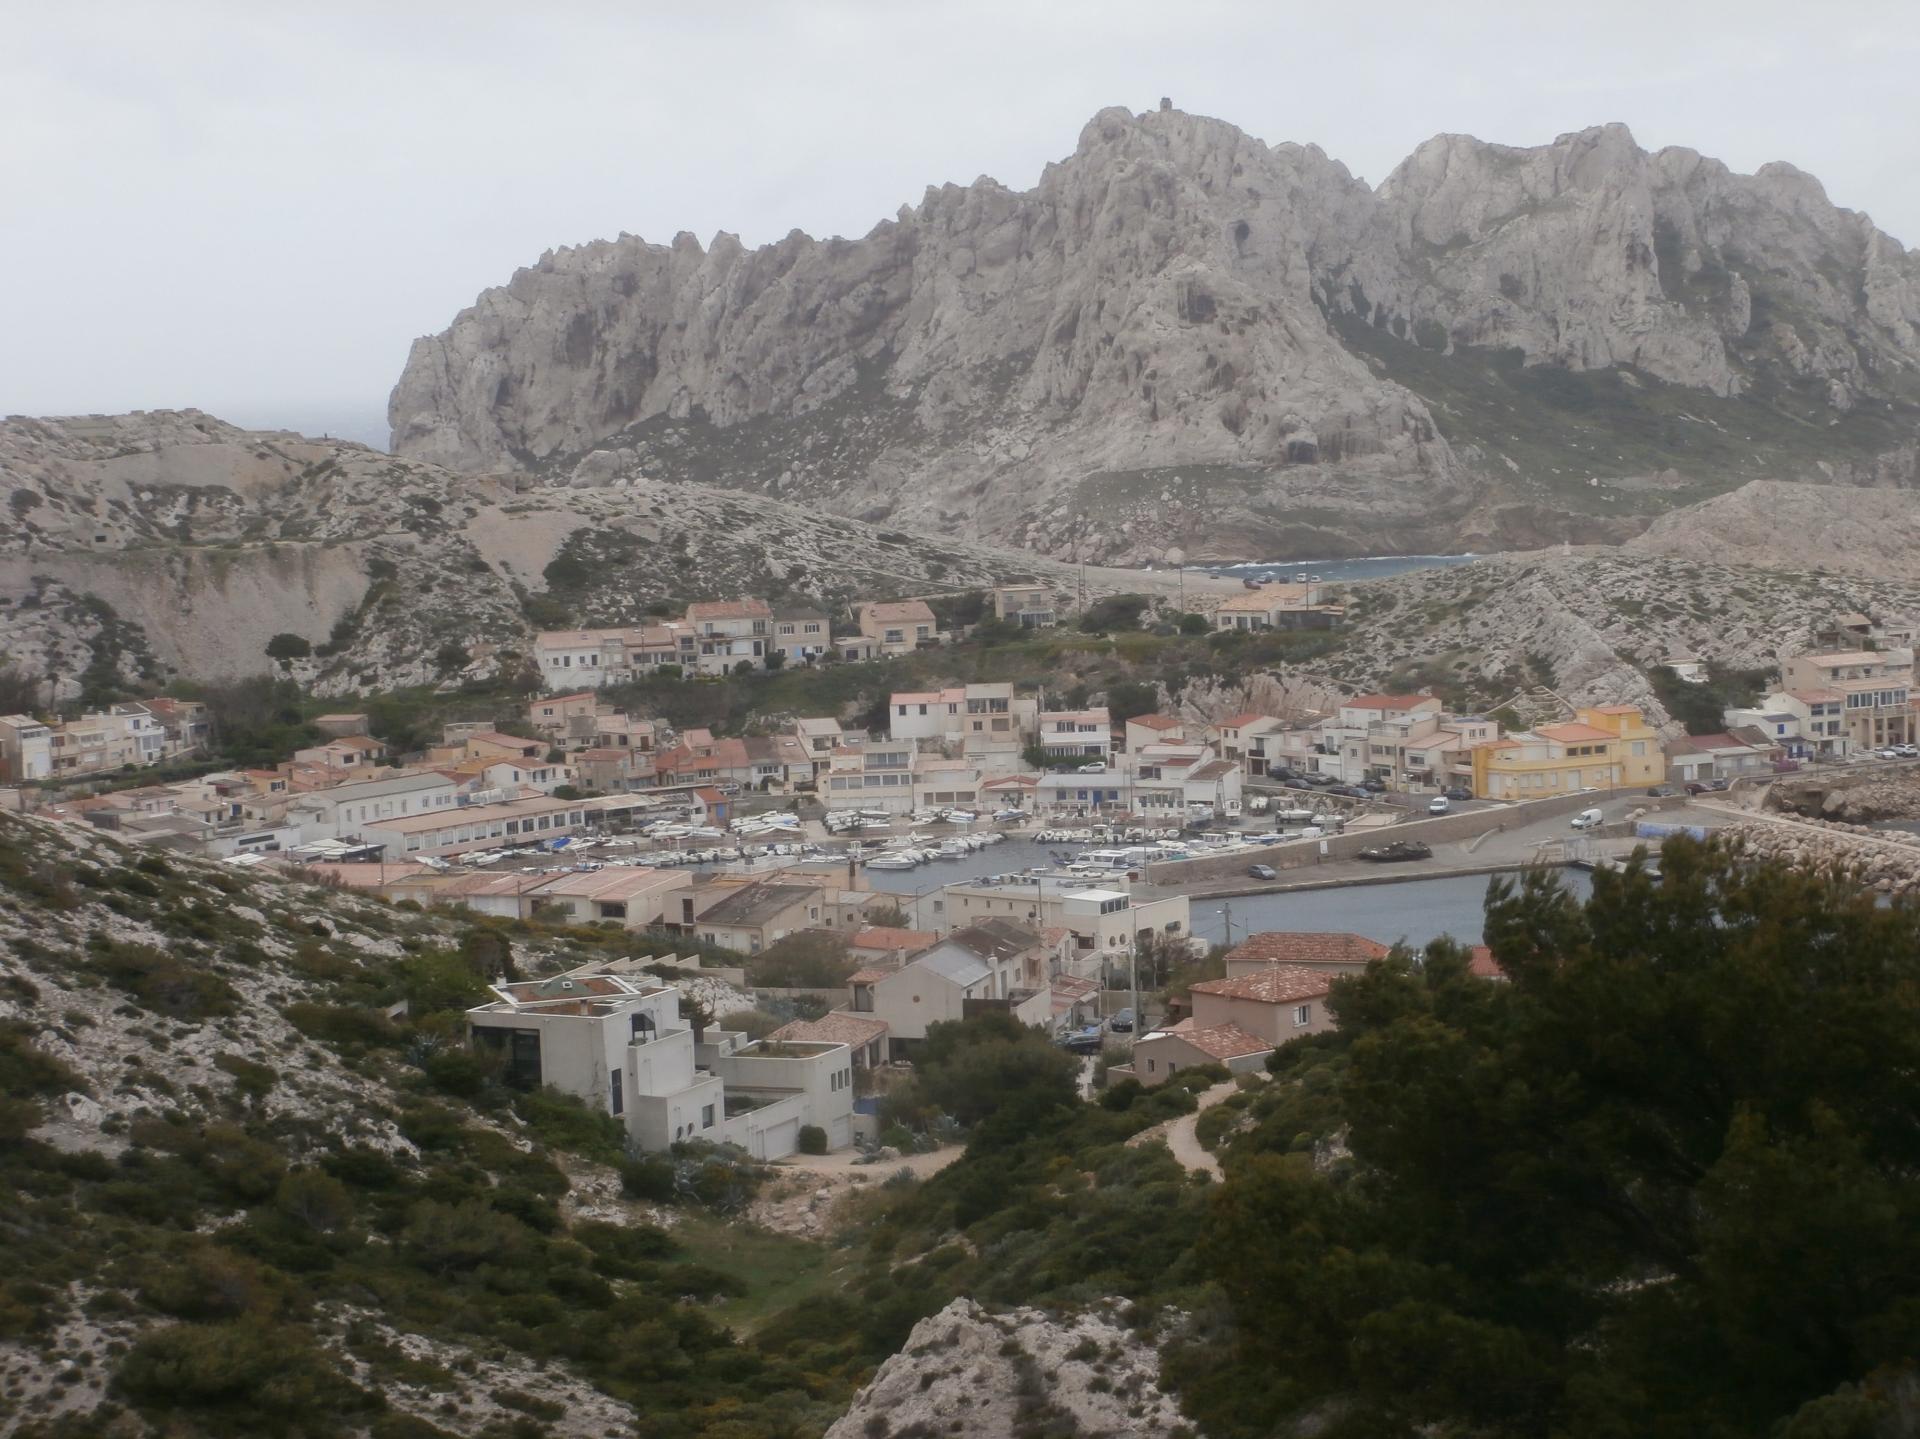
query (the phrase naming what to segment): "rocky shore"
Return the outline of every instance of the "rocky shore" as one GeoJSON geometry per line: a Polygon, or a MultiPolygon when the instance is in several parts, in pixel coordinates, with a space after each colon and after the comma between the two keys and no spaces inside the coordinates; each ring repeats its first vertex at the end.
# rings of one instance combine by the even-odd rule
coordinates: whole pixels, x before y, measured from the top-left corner
{"type": "Polygon", "coordinates": [[[1775,861],[1796,869],[1825,869],[1856,879],[1867,889],[1893,896],[1920,896],[1920,835],[1878,830],[1843,821],[1799,819],[1789,823],[1754,821],[1731,826],[1722,833],[1762,860],[1775,861]]]}

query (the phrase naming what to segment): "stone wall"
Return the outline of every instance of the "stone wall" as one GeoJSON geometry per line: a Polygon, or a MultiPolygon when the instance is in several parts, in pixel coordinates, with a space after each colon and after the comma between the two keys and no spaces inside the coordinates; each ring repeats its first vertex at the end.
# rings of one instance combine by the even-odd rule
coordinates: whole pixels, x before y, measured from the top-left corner
{"type": "Polygon", "coordinates": [[[1841,822],[1802,819],[1789,822],[1752,821],[1731,827],[1726,834],[1744,845],[1749,854],[1796,868],[1833,870],[1850,877],[1877,893],[1898,896],[1920,896],[1920,835],[1897,831],[1874,830],[1841,822]]]}
{"type": "MultiPolygon", "coordinates": [[[[1360,850],[1395,840],[1415,840],[1431,844],[1462,840],[1564,814],[1571,815],[1609,797],[1604,794],[1569,794],[1401,823],[1387,827],[1238,851],[1231,854],[1148,865],[1148,882],[1173,887],[1205,881],[1244,877],[1250,864],[1265,863],[1282,872],[1323,863],[1321,845],[1326,845],[1324,861],[1352,859],[1360,850]]],[[[1648,807],[1656,807],[1660,801],[1648,798],[1648,807]]]]}

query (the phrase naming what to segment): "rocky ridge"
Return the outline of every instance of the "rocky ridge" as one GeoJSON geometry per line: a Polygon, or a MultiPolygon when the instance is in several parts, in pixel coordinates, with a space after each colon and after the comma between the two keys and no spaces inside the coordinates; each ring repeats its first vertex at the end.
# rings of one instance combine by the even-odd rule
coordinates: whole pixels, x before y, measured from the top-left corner
{"type": "Polygon", "coordinates": [[[242,430],[195,411],[0,422],[0,495],[12,522],[0,529],[0,660],[50,679],[61,699],[76,695],[96,661],[124,680],[233,678],[270,669],[264,649],[275,634],[298,634],[317,651],[282,668],[324,694],[515,672],[535,630],[564,622],[634,623],[652,604],[748,594],[819,602],[966,587],[1017,577],[1077,581],[1065,567],[1018,552],[865,524],[805,507],[671,479],[632,480],[590,457],[565,477],[469,476],[343,442],[242,430]]]}
{"type": "Polygon", "coordinates": [[[1722,565],[1624,550],[1573,550],[1496,556],[1455,567],[1414,572],[1351,589],[1343,641],[1328,657],[1302,663],[1305,678],[1319,677],[1344,690],[1430,687],[1473,707],[1489,707],[1542,689],[1566,704],[1634,703],[1662,722],[1667,718],[1645,671],[1682,652],[1741,669],[1768,667],[1807,648],[1820,624],[1853,610],[1920,615],[1920,584],[1722,565]]]}
{"type": "Polygon", "coordinates": [[[1678,473],[1678,489],[1710,493],[1742,478],[1814,478],[1816,464],[1866,477],[1914,435],[1920,386],[1920,265],[1865,217],[1831,205],[1813,177],[1779,163],[1746,177],[1684,148],[1644,152],[1622,125],[1603,125],[1525,149],[1442,135],[1371,188],[1313,145],[1265,144],[1229,124],[1165,107],[1145,114],[1104,109],[1028,192],[982,179],[935,189],[858,240],[789,237],[751,251],[732,235],[650,244],[633,236],[550,252],[414,347],[389,404],[396,452],[462,469],[569,470],[594,449],[610,450],[627,473],[694,478],[1082,558],[1238,558],[1429,549],[1480,533],[1498,542],[1620,538],[1667,504],[1653,486],[1587,496],[1588,481],[1678,473]]]}

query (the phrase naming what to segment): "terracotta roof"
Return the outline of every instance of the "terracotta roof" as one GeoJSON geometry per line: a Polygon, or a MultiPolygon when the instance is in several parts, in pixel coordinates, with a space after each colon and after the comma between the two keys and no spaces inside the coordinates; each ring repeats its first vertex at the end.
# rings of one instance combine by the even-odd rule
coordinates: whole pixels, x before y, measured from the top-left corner
{"type": "Polygon", "coordinates": [[[916,951],[930,947],[938,941],[939,936],[935,933],[897,927],[873,926],[857,930],[849,943],[853,949],[873,949],[897,951],[916,951]]]}
{"type": "Polygon", "coordinates": [[[750,619],[770,619],[773,611],[766,601],[755,598],[730,601],[700,602],[687,606],[685,618],[690,623],[712,620],[750,619]]]}
{"type": "Polygon", "coordinates": [[[1156,713],[1152,714],[1136,716],[1126,721],[1126,724],[1156,730],[1168,730],[1181,727],[1181,721],[1176,718],[1156,713]]]}
{"type": "Polygon", "coordinates": [[[1478,945],[1472,947],[1469,953],[1469,972],[1476,977],[1495,979],[1506,979],[1505,971],[1496,961],[1489,946],[1478,945]]]}
{"type": "Polygon", "coordinates": [[[1226,953],[1228,962],[1260,962],[1273,965],[1362,964],[1389,956],[1390,947],[1358,934],[1345,932],[1298,932],[1277,931],[1255,933],[1226,953]]]}
{"type": "Polygon", "coordinates": [[[862,606],[863,617],[882,622],[932,622],[934,618],[933,612],[923,601],[912,600],[900,602],[874,602],[862,606]]]}
{"type": "Polygon", "coordinates": [[[833,1011],[817,1020],[795,1020],[769,1033],[765,1038],[769,1041],[789,1041],[845,1044],[857,1048],[887,1034],[890,1025],[884,1020],[843,1011],[833,1011]]]}
{"type": "Polygon", "coordinates": [[[1341,708],[1361,708],[1385,710],[1411,710],[1432,701],[1432,695],[1398,695],[1375,693],[1352,697],[1342,702],[1341,708]]]}
{"type": "Polygon", "coordinates": [[[1836,691],[1824,689],[1802,689],[1785,691],[1789,696],[1801,702],[1811,704],[1836,703],[1844,700],[1844,695],[1836,691]]]}
{"type": "Polygon", "coordinates": [[[1274,1048],[1273,1044],[1252,1034],[1235,1024],[1225,1023],[1203,1028],[1182,1027],[1166,1033],[1176,1034],[1178,1038],[1213,1058],[1224,1060],[1269,1052],[1274,1048]]]}
{"type": "Polygon", "coordinates": [[[1585,724],[1570,722],[1537,727],[1535,733],[1545,738],[1563,742],[1618,739],[1617,735],[1611,731],[1585,724]]]}
{"type": "Polygon", "coordinates": [[[875,983],[899,971],[895,968],[868,967],[855,971],[847,977],[848,985],[875,983]]]}
{"type": "Polygon", "coordinates": [[[1215,722],[1215,727],[1223,729],[1237,729],[1267,717],[1257,712],[1244,712],[1215,722]]]}
{"type": "Polygon", "coordinates": [[[1217,760],[1208,763],[1193,771],[1187,776],[1187,780],[1203,782],[1220,778],[1227,774],[1237,772],[1238,767],[1233,761],[1217,760]]]}
{"type": "Polygon", "coordinates": [[[1237,595],[1221,603],[1217,608],[1224,612],[1264,612],[1282,606],[1305,606],[1312,586],[1287,582],[1263,584],[1259,589],[1237,595]]]}
{"type": "Polygon", "coordinates": [[[1191,987],[1193,993],[1276,1004],[1294,1002],[1326,995],[1336,975],[1324,969],[1298,964],[1283,964],[1236,978],[1201,982],[1191,987]]]}

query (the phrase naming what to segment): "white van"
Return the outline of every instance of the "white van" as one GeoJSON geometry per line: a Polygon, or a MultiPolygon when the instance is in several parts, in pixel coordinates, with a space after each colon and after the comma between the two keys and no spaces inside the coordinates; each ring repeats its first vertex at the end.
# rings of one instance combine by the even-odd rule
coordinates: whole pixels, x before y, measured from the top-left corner
{"type": "Polygon", "coordinates": [[[1574,830],[1586,830],[1599,827],[1604,823],[1604,817],[1602,811],[1598,808],[1590,808],[1582,811],[1573,817],[1571,825],[1574,830]]]}

